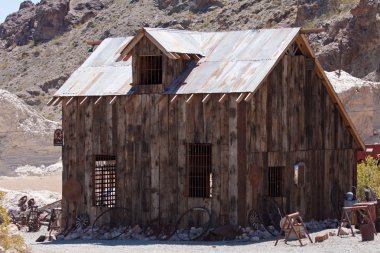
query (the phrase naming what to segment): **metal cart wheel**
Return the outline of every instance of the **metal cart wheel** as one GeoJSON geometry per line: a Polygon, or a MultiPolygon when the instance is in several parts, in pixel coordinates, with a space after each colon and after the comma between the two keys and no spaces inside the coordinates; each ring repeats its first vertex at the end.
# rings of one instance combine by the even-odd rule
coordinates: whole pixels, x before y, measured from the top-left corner
{"type": "Polygon", "coordinates": [[[207,233],[210,227],[211,223],[211,216],[210,212],[206,208],[200,207],[195,207],[188,210],[180,216],[177,222],[176,229],[175,229],[178,238],[185,241],[198,240],[207,233]]]}
{"type": "MultiPolygon", "coordinates": [[[[110,212],[118,209],[122,211],[123,211],[123,216],[126,217],[129,212],[128,213],[128,209],[121,207],[113,207],[103,212],[98,216],[97,216],[92,225],[91,232],[92,230],[92,234],[94,234],[94,229],[96,224],[100,219],[102,216],[110,212]]],[[[112,240],[117,238],[121,236],[122,235],[127,232],[127,228],[125,229],[117,235],[107,240],[112,240]]],[[[110,225],[116,225],[114,224],[107,224],[110,225]]]]}

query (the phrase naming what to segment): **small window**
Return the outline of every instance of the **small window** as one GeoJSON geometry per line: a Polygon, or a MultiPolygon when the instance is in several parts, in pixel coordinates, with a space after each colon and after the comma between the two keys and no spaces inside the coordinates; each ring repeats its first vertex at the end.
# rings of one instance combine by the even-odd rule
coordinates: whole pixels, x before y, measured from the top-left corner
{"type": "Polygon", "coordinates": [[[305,182],[305,164],[303,162],[299,162],[294,165],[294,182],[296,186],[300,187],[304,186],[305,182]]]}
{"type": "Polygon", "coordinates": [[[116,207],[116,156],[100,155],[95,155],[94,178],[94,198],[95,206],[110,207],[116,207]]]}
{"type": "Polygon", "coordinates": [[[212,197],[212,186],[211,153],[211,144],[187,144],[187,154],[188,176],[188,183],[189,197],[204,198],[208,198],[212,197]]]}
{"type": "Polygon", "coordinates": [[[283,193],[282,194],[283,182],[283,173],[284,167],[269,167],[268,170],[268,196],[271,197],[282,197],[283,193]]]}
{"type": "Polygon", "coordinates": [[[142,85],[157,84],[162,84],[162,56],[140,56],[140,65],[141,69],[140,74],[140,81],[142,85]]]}

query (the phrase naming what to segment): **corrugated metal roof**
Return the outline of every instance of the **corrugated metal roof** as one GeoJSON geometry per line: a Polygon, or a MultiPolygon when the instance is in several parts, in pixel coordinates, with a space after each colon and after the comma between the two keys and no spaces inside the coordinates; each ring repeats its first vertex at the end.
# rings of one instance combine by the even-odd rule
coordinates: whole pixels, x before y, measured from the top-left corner
{"type": "Polygon", "coordinates": [[[201,49],[202,37],[202,33],[190,31],[169,29],[153,28],[144,28],[145,32],[149,33],[158,43],[164,47],[167,52],[176,53],[197,54],[204,55],[201,49]]]}
{"type": "Polygon", "coordinates": [[[203,35],[202,45],[206,56],[200,60],[196,66],[185,73],[175,80],[166,93],[171,94],[216,93],[226,93],[253,92],[264,79],[277,62],[279,58],[299,32],[298,28],[254,30],[231,32],[207,33],[203,35]]]}
{"type": "MultiPolygon", "coordinates": [[[[298,34],[299,28],[268,29],[227,32],[215,32],[211,33],[182,31],[166,29],[143,28],[169,52],[205,55],[196,65],[189,64],[188,69],[171,84],[169,90],[165,91],[166,94],[218,93],[228,93],[253,92],[269,73],[279,59],[282,54],[298,34]]],[[[87,96],[122,95],[131,94],[132,73],[131,60],[116,62],[122,51],[132,39],[132,37],[122,38],[106,39],[87,60],[66,82],[54,96],[87,96]]]]}
{"type": "Polygon", "coordinates": [[[128,93],[132,87],[131,85],[132,81],[132,63],[131,58],[127,61],[116,62],[118,56],[122,50],[134,37],[128,37],[126,38],[113,38],[105,39],[91,55],[70,77],[56,93],[54,96],[94,96],[117,95],[124,95],[128,93]]]}

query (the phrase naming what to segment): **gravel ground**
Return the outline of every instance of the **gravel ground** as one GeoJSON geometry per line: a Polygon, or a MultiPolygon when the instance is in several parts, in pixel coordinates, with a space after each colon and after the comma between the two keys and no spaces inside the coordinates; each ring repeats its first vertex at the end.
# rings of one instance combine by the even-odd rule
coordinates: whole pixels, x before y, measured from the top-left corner
{"type": "MultiPolygon", "coordinates": [[[[380,252],[379,245],[380,239],[380,235],[376,236],[374,241],[366,242],[362,242],[360,233],[353,237],[351,235],[339,237],[331,235],[327,241],[320,243],[311,243],[305,239],[302,240],[306,245],[301,247],[297,241],[291,241],[286,245],[282,239],[277,246],[274,246],[275,240],[268,240],[255,243],[244,241],[210,242],[171,242],[149,241],[125,240],[114,240],[110,241],[100,240],[83,240],[59,241],[40,243],[34,242],[44,231],[36,233],[24,233],[27,244],[32,248],[33,253],[70,253],[74,252],[87,253],[122,253],[127,252],[150,253],[196,253],[200,252],[215,253],[223,253],[232,252],[236,253],[269,252],[300,252],[304,253],[313,252],[342,252],[347,253],[362,252],[380,252]]],[[[310,234],[313,240],[316,235],[332,231],[337,232],[337,229],[329,229],[323,231],[310,234]]]]}

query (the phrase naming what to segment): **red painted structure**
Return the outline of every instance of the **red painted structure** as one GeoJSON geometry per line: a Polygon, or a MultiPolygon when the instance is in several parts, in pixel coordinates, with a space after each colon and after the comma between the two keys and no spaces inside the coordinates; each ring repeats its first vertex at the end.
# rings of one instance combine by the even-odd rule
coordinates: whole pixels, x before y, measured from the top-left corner
{"type": "Polygon", "coordinates": [[[366,148],[365,151],[358,151],[357,154],[357,161],[359,162],[365,159],[365,157],[370,156],[376,159],[378,158],[378,155],[380,155],[380,144],[376,144],[368,145],[366,143],[365,148],[366,148]]]}

